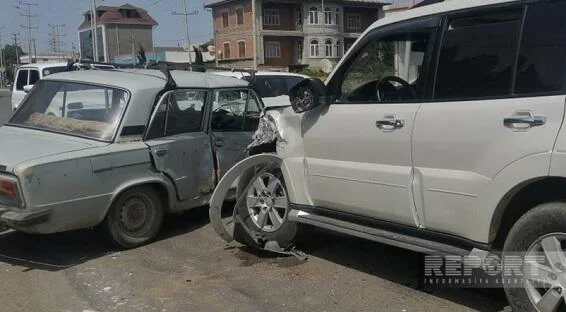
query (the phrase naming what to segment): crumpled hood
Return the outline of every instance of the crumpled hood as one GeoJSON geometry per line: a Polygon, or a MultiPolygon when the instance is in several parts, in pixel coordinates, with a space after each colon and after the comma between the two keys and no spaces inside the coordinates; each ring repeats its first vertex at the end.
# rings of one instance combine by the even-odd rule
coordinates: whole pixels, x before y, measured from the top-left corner
{"type": "Polygon", "coordinates": [[[49,156],[83,149],[91,148],[107,144],[80,138],[52,133],[43,131],[7,126],[2,126],[0,129],[0,171],[12,172],[17,165],[24,162],[49,156]]]}

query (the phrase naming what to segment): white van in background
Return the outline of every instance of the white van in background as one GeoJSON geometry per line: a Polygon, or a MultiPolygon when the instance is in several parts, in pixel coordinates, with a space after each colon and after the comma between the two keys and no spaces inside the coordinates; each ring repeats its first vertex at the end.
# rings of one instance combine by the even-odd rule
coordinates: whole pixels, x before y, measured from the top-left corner
{"type": "Polygon", "coordinates": [[[23,65],[18,68],[14,76],[14,82],[12,88],[12,97],[11,101],[12,105],[12,110],[15,111],[22,101],[27,93],[39,79],[54,73],[66,71],[67,67],[67,63],[59,62],[61,63],[36,63],[23,65]]]}

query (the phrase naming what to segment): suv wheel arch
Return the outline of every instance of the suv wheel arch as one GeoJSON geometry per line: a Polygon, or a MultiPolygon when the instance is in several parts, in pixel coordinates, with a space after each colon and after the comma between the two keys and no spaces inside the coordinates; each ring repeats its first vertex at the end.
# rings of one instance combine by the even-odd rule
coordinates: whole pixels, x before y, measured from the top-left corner
{"type": "Polygon", "coordinates": [[[519,218],[532,209],[541,204],[549,202],[566,200],[566,178],[560,177],[539,177],[520,183],[505,194],[497,206],[494,213],[490,226],[489,240],[494,250],[501,250],[504,242],[511,228],[519,218]]]}

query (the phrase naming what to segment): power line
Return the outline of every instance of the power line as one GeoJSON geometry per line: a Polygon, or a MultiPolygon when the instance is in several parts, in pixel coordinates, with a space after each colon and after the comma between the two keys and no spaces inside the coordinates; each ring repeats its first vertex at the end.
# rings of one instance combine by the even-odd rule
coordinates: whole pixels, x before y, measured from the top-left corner
{"type": "Polygon", "coordinates": [[[35,3],[31,3],[27,2],[19,1],[17,6],[14,7],[24,12],[19,14],[27,18],[27,26],[25,25],[19,25],[23,28],[28,30],[28,55],[30,59],[30,63],[33,63],[32,54],[32,44],[33,38],[32,33],[32,29],[38,29],[40,28],[36,26],[32,26],[31,21],[32,18],[38,17],[38,15],[35,15],[31,14],[31,8],[32,6],[36,6],[39,4],[35,3]],[[24,10],[23,6],[27,6],[24,10]]]}
{"type": "Polygon", "coordinates": [[[176,11],[172,12],[172,15],[177,15],[184,16],[185,18],[186,30],[186,34],[187,44],[189,55],[189,66],[192,66],[191,53],[191,48],[189,32],[189,16],[191,15],[195,15],[199,13],[198,11],[188,12],[187,9],[187,0],[184,0],[184,11],[182,12],[178,12],[176,11]]]}
{"type": "Polygon", "coordinates": [[[158,0],[154,2],[146,7],[144,8],[147,9],[148,9],[162,2],[163,1],[165,0],[158,0]]]}
{"type": "Polygon", "coordinates": [[[21,34],[17,33],[11,33],[11,34],[13,37],[14,42],[14,46],[16,57],[16,63],[19,67],[20,62],[19,55],[19,43],[18,36],[21,34]]]}
{"type": "Polygon", "coordinates": [[[51,46],[53,52],[61,52],[61,46],[65,44],[61,42],[60,37],[64,37],[66,35],[64,34],[60,34],[60,29],[61,27],[65,27],[65,24],[48,24],[50,28],[51,27],[52,31],[49,35],[53,38],[49,39],[51,46]]]}

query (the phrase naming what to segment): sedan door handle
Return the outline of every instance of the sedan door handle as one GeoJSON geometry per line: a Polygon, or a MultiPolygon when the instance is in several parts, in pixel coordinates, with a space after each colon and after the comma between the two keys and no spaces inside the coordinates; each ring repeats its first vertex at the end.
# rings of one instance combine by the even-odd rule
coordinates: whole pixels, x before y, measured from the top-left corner
{"type": "Polygon", "coordinates": [[[546,116],[536,116],[530,111],[519,111],[521,112],[516,112],[513,116],[505,118],[503,122],[505,127],[511,128],[514,131],[526,131],[532,127],[541,126],[546,123],[546,116]]]}
{"type": "Polygon", "coordinates": [[[376,126],[380,129],[386,131],[392,131],[396,129],[400,129],[404,127],[404,120],[400,119],[399,119],[394,115],[385,115],[383,119],[376,121],[376,126]]]}
{"type": "Polygon", "coordinates": [[[161,150],[156,150],[155,153],[156,155],[161,157],[167,155],[169,151],[168,149],[159,149],[161,150]]]}
{"type": "Polygon", "coordinates": [[[223,147],[225,143],[224,140],[220,139],[216,139],[214,144],[215,144],[216,147],[223,147]]]}

